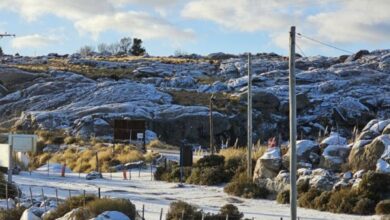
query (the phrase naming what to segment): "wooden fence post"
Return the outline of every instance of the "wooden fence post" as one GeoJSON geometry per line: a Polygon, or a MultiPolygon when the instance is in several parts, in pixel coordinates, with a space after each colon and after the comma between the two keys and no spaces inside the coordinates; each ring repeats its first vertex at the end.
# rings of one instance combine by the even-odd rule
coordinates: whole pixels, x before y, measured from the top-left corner
{"type": "Polygon", "coordinates": [[[30,186],[29,188],[30,194],[31,204],[33,207],[33,201],[32,190],[30,186]]]}
{"type": "Polygon", "coordinates": [[[59,189],[55,188],[56,200],[57,206],[58,208],[59,203],[58,194],[58,190],[59,189]]]}
{"type": "Polygon", "coordinates": [[[160,220],[162,220],[163,212],[163,208],[161,208],[160,215],[160,220]]]}
{"type": "Polygon", "coordinates": [[[45,198],[44,193],[44,191],[42,187],[41,189],[42,197],[44,205],[44,207],[45,213],[47,211],[45,198]]]}

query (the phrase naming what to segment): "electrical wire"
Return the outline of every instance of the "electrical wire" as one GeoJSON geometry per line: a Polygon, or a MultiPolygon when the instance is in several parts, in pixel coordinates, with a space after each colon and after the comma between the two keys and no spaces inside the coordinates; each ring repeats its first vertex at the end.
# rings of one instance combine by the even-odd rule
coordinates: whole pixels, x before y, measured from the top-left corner
{"type": "Polygon", "coordinates": [[[304,35],[300,33],[297,33],[297,35],[301,37],[312,41],[323,45],[329,47],[340,51],[345,52],[352,54],[353,54],[353,52],[340,48],[324,42],[320,41],[310,37],[304,35]]]}
{"type": "Polygon", "coordinates": [[[304,52],[301,48],[302,47],[298,47],[300,46],[296,43],[296,46],[300,52],[301,52],[304,57],[307,57],[304,52]]]}

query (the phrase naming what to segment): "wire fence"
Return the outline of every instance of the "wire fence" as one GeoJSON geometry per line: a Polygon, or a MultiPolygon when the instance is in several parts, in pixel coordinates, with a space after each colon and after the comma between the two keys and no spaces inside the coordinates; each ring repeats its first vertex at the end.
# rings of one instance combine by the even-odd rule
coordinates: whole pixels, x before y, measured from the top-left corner
{"type": "MultiPolygon", "coordinates": [[[[56,207],[67,199],[78,196],[78,197],[82,197],[84,207],[87,202],[88,196],[92,195],[98,198],[121,198],[121,196],[113,196],[113,190],[108,190],[104,191],[101,187],[90,185],[84,189],[64,188],[50,186],[44,186],[29,184],[18,184],[12,183],[19,189],[23,189],[23,192],[15,189],[15,187],[11,187],[12,184],[0,183],[0,198],[6,198],[6,204],[1,203],[2,207],[1,208],[9,210],[15,207],[15,203],[7,199],[11,198],[18,202],[22,202],[31,206],[42,208],[45,212],[56,207]]],[[[120,179],[124,181],[139,180],[146,180],[154,181],[154,171],[157,165],[149,164],[143,164],[145,165],[135,168],[123,169],[120,179]]],[[[156,210],[158,208],[142,203],[138,202],[136,213],[137,215],[137,219],[145,219],[145,215],[148,214],[158,215],[158,219],[162,220],[166,218],[168,210],[163,208],[156,210]]],[[[289,219],[289,217],[276,214],[269,215],[264,213],[264,217],[280,220],[289,219]]],[[[47,175],[52,176],[53,178],[62,176],[59,172],[48,170],[47,175]]],[[[103,179],[114,180],[112,173],[103,173],[103,179]]],[[[85,174],[82,175],[72,174],[72,178],[86,178],[85,174]]],[[[202,219],[207,218],[207,213],[202,212],[202,219]]],[[[186,213],[183,211],[181,220],[185,220],[186,213]]],[[[245,218],[248,219],[265,219],[260,217],[245,218]]],[[[45,171],[39,171],[40,175],[45,175],[45,171]]],[[[226,219],[237,219],[226,215],[226,219]]],[[[30,172],[30,176],[36,174],[36,172],[30,172]]],[[[115,180],[118,180],[118,173],[116,173],[115,180]]],[[[169,166],[169,162],[168,165],[162,164],[162,166],[169,166]]]]}

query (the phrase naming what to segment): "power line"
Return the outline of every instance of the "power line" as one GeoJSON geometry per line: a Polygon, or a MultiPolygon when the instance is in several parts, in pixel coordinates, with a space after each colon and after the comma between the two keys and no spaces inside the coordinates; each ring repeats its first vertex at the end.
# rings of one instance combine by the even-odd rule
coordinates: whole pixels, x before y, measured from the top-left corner
{"type": "Polygon", "coordinates": [[[297,47],[304,57],[306,57],[306,56],[304,52],[301,48],[302,47],[298,47],[300,46],[296,43],[296,47],[297,47]]]}
{"type": "Polygon", "coordinates": [[[297,35],[301,37],[312,41],[323,45],[337,50],[345,52],[352,54],[353,54],[353,52],[337,47],[324,42],[320,41],[304,35],[300,33],[297,33],[297,35]]]}

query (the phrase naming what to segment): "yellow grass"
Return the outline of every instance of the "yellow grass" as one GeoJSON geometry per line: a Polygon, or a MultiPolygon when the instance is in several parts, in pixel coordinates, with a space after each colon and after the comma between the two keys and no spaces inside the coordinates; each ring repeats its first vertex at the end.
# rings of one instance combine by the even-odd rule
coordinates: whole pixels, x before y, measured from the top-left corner
{"type": "Polygon", "coordinates": [[[178,147],[171,145],[168,144],[157,139],[151,141],[150,142],[146,147],[149,149],[178,149],[178,147]]]}

